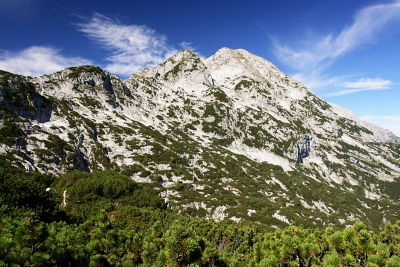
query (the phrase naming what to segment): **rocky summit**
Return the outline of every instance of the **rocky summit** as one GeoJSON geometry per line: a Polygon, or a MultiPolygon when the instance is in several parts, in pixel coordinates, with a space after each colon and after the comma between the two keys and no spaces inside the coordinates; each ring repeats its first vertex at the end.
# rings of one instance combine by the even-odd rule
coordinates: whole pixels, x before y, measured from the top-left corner
{"type": "MultiPolygon", "coordinates": [[[[38,77],[25,77],[0,70],[0,156],[20,168],[56,174],[74,170],[89,171],[101,169],[113,169],[128,175],[137,182],[150,183],[161,192],[170,207],[190,216],[204,217],[216,220],[251,221],[269,228],[275,228],[294,223],[309,226],[346,225],[362,219],[370,228],[377,228],[388,221],[394,221],[400,217],[400,139],[387,130],[358,119],[348,110],[321,100],[300,82],[283,73],[268,61],[241,49],[235,50],[223,48],[209,58],[202,58],[185,49],[157,66],[139,70],[124,81],[112,74],[94,66],[71,67],[55,73],[38,77]]],[[[68,199],[68,192],[64,192],[64,201],[68,199]]]]}

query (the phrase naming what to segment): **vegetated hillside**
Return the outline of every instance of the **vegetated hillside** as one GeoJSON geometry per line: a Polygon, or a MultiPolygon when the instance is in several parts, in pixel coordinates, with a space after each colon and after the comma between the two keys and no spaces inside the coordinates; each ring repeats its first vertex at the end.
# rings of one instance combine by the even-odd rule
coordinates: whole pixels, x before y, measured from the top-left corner
{"type": "Polygon", "coordinates": [[[299,226],[292,226],[269,232],[257,228],[255,224],[235,223],[229,220],[217,223],[211,220],[192,218],[179,214],[174,210],[169,209],[153,187],[147,184],[138,184],[127,176],[114,171],[70,172],[58,177],[12,168],[1,161],[0,169],[0,266],[22,265],[27,266],[236,266],[400,266],[400,220],[395,224],[386,224],[384,230],[378,234],[368,230],[364,223],[356,222],[353,226],[340,230],[329,227],[322,229],[310,229],[299,226]]]}
{"type": "Polygon", "coordinates": [[[73,170],[90,171],[112,169],[129,176],[138,182],[145,182],[159,190],[173,208],[191,216],[204,217],[218,220],[248,221],[270,227],[280,227],[293,223],[309,226],[347,225],[361,219],[370,227],[379,228],[387,221],[393,222],[399,218],[400,174],[400,147],[398,138],[388,131],[357,119],[349,111],[321,100],[299,82],[281,72],[269,62],[246,51],[223,48],[208,59],[201,58],[185,49],[156,67],[139,70],[125,81],[97,67],[87,66],[69,68],[56,73],[35,78],[19,76],[6,72],[0,72],[1,145],[0,153],[14,165],[30,170],[60,174],[73,170]]]}

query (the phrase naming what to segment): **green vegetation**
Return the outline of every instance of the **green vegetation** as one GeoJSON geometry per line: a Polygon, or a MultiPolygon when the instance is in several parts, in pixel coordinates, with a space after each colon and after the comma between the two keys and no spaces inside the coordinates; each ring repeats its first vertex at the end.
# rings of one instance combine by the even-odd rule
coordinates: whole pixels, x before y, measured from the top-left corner
{"type": "Polygon", "coordinates": [[[241,80],[234,88],[234,90],[238,90],[237,91],[242,89],[243,88],[250,88],[250,87],[252,84],[252,82],[247,80],[241,80]]]}
{"type": "Polygon", "coordinates": [[[171,70],[165,73],[163,78],[165,79],[163,80],[168,80],[168,77],[171,72],[173,76],[174,74],[174,76],[177,75],[180,70],[181,66],[183,63],[182,61],[180,62],[174,66],[171,70]]]}
{"type": "Polygon", "coordinates": [[[225,112],[223,109],[224,106],[220,104],[216,103],[215,104],[211,103],[207,103],[205,107],[205,110],[203,114],[203,118],[207,118],[211,120],[209,121],[203,120],[202,125],[202,130],[207,133],[215,133],[219,135],[223,136],[225,133],[221,127],[220,124],[221,123],[224,116],[225,112]]]}
{"type": "Polygon", "coordinates": [[[174,67],[172,70],[172,74],[175,75],[179,72],[180,68],[180,64],[182,63],[179,63],[175,66],[174,67]]]}
{"type": "Polygon", "coordinates": [[[17,109],[26,111],[24,112],[19,111],[20,115],[27,116],[27,114],[22,113],[29,113],[29,116],[36,109],[45,108],[49,106],[50,102],[45,98],[38,94],[35,90],[35,86],[30,82],[28,82],[26,78],[22,76],[3,71],[0,71],[0,87],[8,87],[4,89],[4,95],[5,103],[0,108],[1,109],[12,110],[17,109]]]}
{"type": "Polygon", "coordinates": [[[5,113],[4,115],[3,113],[3,124],[1,128],[0,129],[0,143],[2,143],[9,146],[15,146],[13,145],[24,143],[20,141],[24,141],[26,137],[26,133],[22,130],[18,123],[22,120],[21,119],[13,114],[9,113],[5,113]]]}
{"type": "Polygon", "coordinates": [[[321,109],[326,110],[330,108],[331,107],[328,102],[326,102],[315,96],[312,97],[312,102],[314,102],[314,104],[318,105],[321,109]]]}
{"type": "MultiPolygon", "coordinates": [[[[329,105],[312,95],[291,104],[291,112],[275,102],[266,85],[243,76],[238,81],[237,88],[264,96],[265,103],[245,108],[234,104],[232,99],[219,87],[209,86],[204,101],[197,102],[196,97],[179,90],[163,111],[151,100],[158,95],[170,99],[153,77],[138,77],[141,86],[135,89],[129,105],[140,107],[143,117],[151,118],[155,113],[161,124],[156,127],[143,125],[116,109],[106,119],[93,117],[101,108],[100,98],[83,94],[76,99],[49,98],[53,114],[66,119],[70,126],[52,122],[43,127],[38,123],[31,123],[16,111],[24,108],[35,111],[38,106],[33,101],[37,95],[23,79],[16,91],[13,87],[21,77],[0,71],[0,82],[11,89],[7,94],[12,109],[0,105],[0,143],[7,149],[0,159],[22,168],[31,167],[54,173],[79,169],[90,170],[94,173],[73,172],[57,177],[25,172],[2,166],[0,214],[0,266],[23,265],[64,265],[223,266],[306,266],[365,265],[374,266],[397,265],[399,253],[398,225],[388,225],[390,240],[385,239],[377,232],[386,230],[384,224],[400,219],[399,180],[387,166],[371,158],[375,152],[344,142],[341,137],[345,132],[353,137],[368,131],[345,120],[337,121],[341,130],[318,134],[301,118],[306,117],[316,118],[320,127],[334,119],[323,115],[321,109],[330,109],[329,105]],[[258,157],[256,147],[286,158],[294,170],[286,172],[280,167],[234,153],[225,148],[240,139],[258,157]],[[314,151],[323,158],[323,164],[308,163],[295,165],[293,154],[300,135],[314,132],[317,141],[314,151]],[[225,206],[225,221],[217,223],[203,219],[211,216],[218,206],[225,206]],[[158,194],[168,181],[172,210],[166,208],[158,194]],[[204,129],[212,143],[201,142],[196,129],[204,129]],[[380,181],[374,174],[387,172],[394,181],[380,181]],[[366,190],[382,195],[379,201],[366,198],[366,190]],[[136,184],[129,177],[139,177],[152,183],[145,185],[136,184]],[[344,229],[362,217],[365,225],[344,229]],[[284,215],[294,227],[276,218],[272,214],[284,215]],[[234,217],[242,219],[240,225],[230,221],[234,217]],[[327,177],[343,179],[342,183],[336,183],[327,177]],[[82,112],[82,104],[90,109],[89,113],[82,112]],[[331,159],[328,154],[340,159],[341,164],[331,159]],[[112,143],[125,147],[125,152],[112,143]],[[345,239],[353,231],[353,239],[345,239]],[[138,94],[139,89],[149,95],[138,94]],[[118,119],[125,121],[122,127],[118,119]]],[[[381,157],[399,167],[400,145],[372,143],[365,145],[373,151],[387,151],[381,157]]],[[[189,59],[173,64],[168,78],[201,68],[189,59]]],[[[130,92],[117,86],[107,92],[109,104],[116,107],[124,95],[130,96],[130,92]]],[[[95,67],[72,68],[71,78],[85,77],[87,71],[105,76],[95,67]]],[[[83,92],[105,89],[89,81],[84,84],[74,83],[75,89],[83,92]]],[[[51,89],[58,82],[47,82],[51,89]]]]}
{"type": "Polygon", "coordinates": [[[106,169],[111,169],[114,167],[113,166],[108,156],[107,155],[107,149],[97,142],[94,147],[92,147],[93,158],[91,162],[91,169],[95,169],[93,170],[105,168],[106,169]]]}
{"type": "Polygon", "coordinates": [[[351,133],[356,133],[359,135],[363,132],[367,133],[372,135],[373,133],[369,130],[364,127],[361,127],[357,125],[352,121],[348,119],[344,118],[341,118],[336,121],[338,125],[339,125],[341,129],[345,129],[351,133]]]}
{"type": "Polygon", "coordinates": [[[8,86],[10,80],[13,79],[21,77],[21,76],[11,73],[6,71],[0,70],[0,86],[4,87],[8,86]]]}
{"type": "Polygon", "coordinates": [[[191,72],[199,69],[198,65],[202,62],[201,61],[197,56],[197,55],[191,52],[188,57],[184,58],[178,63],[177,64],[176,63],[173,59],[167,59],[170,60],[174,64],[176,64],[171,70],[170,70],[164,74],[163,79],[166,80],[168,79],[170,73],[174,76],[176,76],[180,71],[184,70],[184,72],[191,72]],[[188,66],[192,67],[188,70],[187,68],[188,66]]]}
{"type": "Polygon", "coordinates": [[[364,223],[358,221],[351,227],[340,230],[328,227],[323,230],[316,228],[312,229],[294,225],[277,230],[267,232],[252,224],[238,224],[226,221],[218,223],[177,214],[175,210],[168,209],[151,185],[139,185],[125,175],[110,171],[99,171],[91,173],[73,172],[57,177],[31,172],[27,172],[2,164],[0,168],[0,266],[28,266],[170,266],[400,266],[400,221],[395,224],[387,224],[380,233],[369,231],[364,223]]]}
{"type": "Polygon", "coordinates": [[[199,66],[198,66],[201,62],[201,61],[195,54],[195,58],[193,63],[192,64],[192,65],[191,69],[187,70],[184,71],[186,72],[191,72],[199,69],[199,66]]]}
{"type": "MultiPolygon", "coordinates": [[[[75,103],[70,100],[52,100],[59,113],[69,120],[71,129],[64,130],[69,134],[65,140],[60,136],[50,134],[36,127],[35,132],[48,137],[42,139],[30,138],[36,136],[24,132],[24,120],[15,115],[5,113],[0,132],[4,137],[0,142],[6,142],[11,146],[23,148],[29,142],[30,152],[23,149],[17,152],[11,152],[3,157],[13,164],[20,162],[32,162],[37,168],[54,172],[62,172],[86,167],[91,170],[113,169],[129,176],[137,176],[154,182],[154,187],[161,189],[164,182],[177,178],[185,182],[169,188],[180,193],[170,197],[171,202],[189,207],[178,209],[193,216],[211,215],[217,206],[227,205],[225,213],[228,219],[233,216],[240,217],[242,221],[255,223],[267,230],[272,230],[271,226],[285,227],[285,223],[271,216],[278,211],[291,222],[309,227],[323,227],[330,224],[343,227],[339,220],[345,219],[347,225],[354,222],[351,215],[365,214],[362,218],[370,229],[380,230],[384,219],[393,223],[398,217],[400,209],[397,201],[396,186],[390,186],[394,183],[379,183],[377,189],[389,197],[379,202],[388,204],[378,206],[378,202],[367,200],[363,189],[377,183],[376,177],[346,159],[346,166],[326,161],[327,173],[335,172],[338,177],[345,177],[342,171],[345,167],[360,184],[351,186],[345,179],[343,185],[329,186],[316,170],[319,166],[308,167],[296,166],[296,172],[285,172],[279,167],[265,163],[260,163],[225,149],[236,139],[242,139],[247,146],[269,149],[276,154],[286,157],[298,140],[297,132],[307,133],[300,120],[285,123],[270,115],[263,115],[259,109],[245,109],[234,114],[228,103],[214,99],[198,109],[203,118],[183,124],[172,122],[167,132],[161,133],[156,129],[128,119],[126,126],[119,126],[109,117],[101,123],[95,123],[93,118],[88,118],[76,112],[75,103]],[[191,138],[192,131],[198,128],[217,134],[212,140],[212,147],[207,147],[191,138]],[[131,154],[119,155],[118,162],[109,150],[106,139],[111,139],[116,143],[130,150],[131,154]],[[331,209],[329,215],[316,208],[313,201],[319,201],[331,209]],[[204,202],[209,210],[203,209],[196,210],[190,205],[194,202],[204,202]],[[270,180],[273,176],[291,190],[286,191],[270,180]],[[289,129],[284,140],[279,137],[279,128],[289,129]],[[249,217],[247,209],[253,209],[257,211],[249,217]],[[308,208],[300,202],[299,198],[315,209],[308,208]],[[150,151],[142,153],[142,148],[148,146],[150,151]],[[369,206],[353,205],[360,202],[369,206]],[[231,180],[230,182],[222,182],[223,178],[231,180]],[[354,191],[348,192],[350,185],[354,191]]],[[[355,148],[344,143],[336,147],[318,147],[322,151],[335,150],[339,159],[341,155],[347,155],[349,150],[356,152],[355,148]]],[[[357,158],[362,166],[383,169],[378,163],[357,158]]],[[[179,118],[183,112],[191,113],[176,105],[171,105],[171,111],[179,118]]],[[[185,100],[185,107],[190,107],[192,102],[185,100]]],[[[396,150],[397,146],[389,149],[396,150]]]]}
{"type": "Polygon", "coordinates": [[[216,100],[222,103],[228,103],[230,100],[228,96],[226,94],[221,88],[215,87],[210,87],[210,88],[207,93],[207,95],[214,96],[216,100]]]}
{"type": "Polygon", "coordinates": [[[83,73],[88,73],[100,75],[104,75],[104,71],[99,67],[87,65],[83,65],[85,66],[73,67],[68,68],[71,72],[68,76],[68,78],[72,79],[76,79],[77,78],[83,73]]]}
{"type": "MultiPolygon", "coordinates": [[[[101,103],[93,97],[90,97],[86,95],[83,95],[80,99],[82,104],[86,107],[90,108],[101,108],[101,103]]],[[[91,112],[95,111],[95,109],[90,109],[93,111],[91,112]]]]}
{"type": "Polygon", "coordinates": [[[67,142],[63,140],[58,136],[53,134],[49,134],[48,136],[48,140],[46,141],[44,141],[47,149],[60,158],[65,156],[66,152],[64,151],[71,151],[73,150],[67,142]]]}

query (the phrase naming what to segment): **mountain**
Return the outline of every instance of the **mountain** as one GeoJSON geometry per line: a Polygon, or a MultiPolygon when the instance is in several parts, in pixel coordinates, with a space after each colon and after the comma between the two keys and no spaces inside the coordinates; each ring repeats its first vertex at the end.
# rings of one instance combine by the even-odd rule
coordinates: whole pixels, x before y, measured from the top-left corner
{"type": "Polygon", "coordinates": [[[128,175],[138,182],[150,183],[158,189],[171,207],[191,216],[207,217],[216,220],[250,221],[272,228],[294,223],[310,226],[348,225],[361,218],[369,227],[377,228],[387,221],[395,221],[400,216],[400,140],[389,131],[358,119],[349,111],[320,99],[301,83],[280,71],[270,62],[241,49],[235,50],[223,48],[209,58],[202,58],[185,49],[157,66],[139,70],[123,82],[113,74],[93,66],[72,67],[52,74],[39,77],[25,77],[0,70],[0,151],[1,157],[22,168],[57,174],[75,170],[90,171],[101,169],[113,169],[128,175]]]}

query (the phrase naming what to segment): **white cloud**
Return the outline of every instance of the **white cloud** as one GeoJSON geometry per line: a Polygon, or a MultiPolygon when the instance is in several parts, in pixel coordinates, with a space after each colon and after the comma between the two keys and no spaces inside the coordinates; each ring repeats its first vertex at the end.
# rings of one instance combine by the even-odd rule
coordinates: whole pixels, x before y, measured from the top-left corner
{"type": "Polygon", "coordinates": [[[300,81],[310,88],[316,89],[325,87],[329,86],[331,87],[335,87],[343,83],[343,80],[345,80],[349,78],[349,76],[334,76],[334,77],[327,75],[321,74],[318,72],[312,72],[308,73],[298,73],[292,76],[296,79],[300,81]]]}
{"type": "Polygon", "coordinates": [[[367,115],[365,116],[361,116],[360,118],[366,121],[379,125],[384,128],[388,129],[394,133],[396,135],[400,137],[400,115],[398,116],[394,115],[382,116],[371,116],[367,115]]]}
{"type": "Polygon", "coordinates": [[[338,35],[330,34],[317,38],[313,38],[306,44],[304,48],[292,48],[286,45],[281,45],[275,41],[275,53],[278,59],[295,69],[302,71],[309,71],[317,68],[320,69],[328,66],[338,57],[364,44],[375,40],[386,26],[391,23],[398,25],[394,22],[399,22],[400,18],[400,1],[392,3],[370,6],[360,10],[355,16],[354,21],[352,25],[343,29],[338,35]]]}
{"type": "MultiPolygon", "coordinates": [[[[175,48],[167,44],[167,40],[166,36],[158,33],[154,30],[144,25],[123,25],[118,21],[97,13],[95,13],[87,22],[78,24],[79,30],[86,34],[95,41],[104,46],[112,54],[106,59],[111,63],[106,66],[106,70],[125,76],[130,75],[139,68],[152,66],[163,61],[177,52],[175,48]]],[[[186,42],[186,45],[191,44],[186,42]]]]}
{"type": "Polygon", "coordinates": [[[348,82],[344,83],[344,87],[359,89],[375,90],[376,89],[387,89],[391,83],[391,81],[390,80],[386,80],[380,79],[379,78],[375,79],[367,78],[368,79],[363,78],[355,82],[348,82]]]}
{"type": "Polygon", "coordinates": [[[197,48],[193,46],[192,42],[184,41],[182,42],[178,45],[184,49],[187,49],[193,51],[197,50],[197,48]]]}
{"type": "Polygon", "coordinates": [[[33,76],[38,76],[44,74],[52,73],[63,69],[70,66],[83,65],[91,64],[91,61],[80,57],[66,57],[60,54],[60,50],[51,47],[33,46],[17,52],[12,52],[4,50],[0,51],[0,69],[19,74],[33,76]]]}
{"type": "Polygon", "coordinates": [[[349,82],[350,79],[354,79],[355,75],[339,76],[332,76],[325,71],[337,58],[363,45],[374,41],[389,29],[392,30],[399,30],[400,12],[400,1],[390,3],[370,6],[360,10],[355,14],[353,23],[337,34],[327,34],[318,37],[314,36],[307,36],[306,41],[296,40],[297,47],[280,44],[277,40],[273,40],[274,46],[274,52],[278,60],[289,66],[298,72],[293,76],[315,91],[330,91],[332,92],[324,95],[326,96],[340,96],[368,90],[381,90],[389,88],[390,81],[375,79],[366,79],[355,82],[349,82]]]}
{"type": "Polygon", "coordinates": [[[353,82],[346,82],[342,83],[341,87],[350,88],[352,89],[346,89],[326,94],[326,96],[339,96],[351,94],[363,91],[384,90],[389,89],[392,82],[389,80],[385,80],[377,78],[376,79],[366,78],[362,78],[357,81],[353,82]]]}
{"type": "Polygon", "coordinates": [[[350,80],[354,80],[355,76],[354,75],[340,76],[331,76],[317,72],[312,72],[308,73],[298,73],[292,76],[296,79],[300,81],[310,88],[312,88],[316,92],[322,93],[322,95],[328,97],[341,96],[360,92],[364,91],[383,90],[391,89],[392,81],[378,78],[361,78],[356,81],[348,81],[350,80]],[[327,93],[323,93],[323,88],[328,88],[332,92],[327,93]]]}
{"type": "Polygon", "coordinates": [[[341,96],[356,93],[364,91],[381,90],[385,90],[386,88],[382,89],[346,89],[338,91],[325,94],[325,96],[330,97],[337,96],[341,96]]]}

